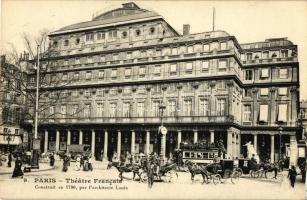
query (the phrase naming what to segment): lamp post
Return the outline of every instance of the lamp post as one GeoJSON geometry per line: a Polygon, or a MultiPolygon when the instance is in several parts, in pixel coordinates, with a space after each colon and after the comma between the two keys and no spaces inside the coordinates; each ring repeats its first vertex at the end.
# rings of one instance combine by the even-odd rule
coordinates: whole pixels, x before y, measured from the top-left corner
{"type": "Polygon", "coordinates": [[[279,133],[279,160],[281,160],[281,151],[282,145],[281,147],[282,140],[281,136],[282,138],[282,133],[283,129],[280,125],[278,129],[279,133]]]}
{"type": "Polygon", "coordinates": [[[159,129],[159,133],[161,134],[161,141],[160,154],[162,161],[163,163],[165,159],[166,137],[167,130],[163,125],[163,115],[164,111],[166,108],[166,107],[162,102],[159,106],[160,115],[161,119],[161,125],[159,129]]]}

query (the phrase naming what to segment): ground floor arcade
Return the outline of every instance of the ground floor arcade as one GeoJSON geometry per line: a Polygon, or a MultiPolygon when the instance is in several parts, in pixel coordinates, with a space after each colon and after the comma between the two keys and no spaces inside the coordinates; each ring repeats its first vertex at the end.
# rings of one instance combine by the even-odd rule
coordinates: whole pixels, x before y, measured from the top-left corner
{"type": "Polygon", "coordinates": [[[194,143],[201,140],[209,143],[213,143],[218,140],[223,140],[224,145],[227,150],[228,157],[241,158],[246,156],[246,151],[245,144],[249,142],[253,144],[256,151],[261,159],[269,159],[274,162],[278,160],[280,156],[289,156],[291,161],[294,162],[296,154],[288,152],[296,152],[296,134],[295,130],[291,130],[281,133],[277,130],[241,130],[236,127],[211,126],[211,128],[205,127],[185,127],[166,125],[168,131],[166,135],[158,134],[158,127],[151,127],[145,128],[145,126],[140,127],[102,127],[74,127],[70,128],[58,127],[49,127],[40,131],[41,149],[43,152],[54,151],[66,151],[67,145],[76,144],[89,144],[92,154],[98,160],[110,160],[115,153],[117,157],[128,152],[132,154],[137,154],[141,153],[148,154],[155,152],[166,157],[171,157],[175,149],[179,148],[181,142],[194,143]],[[286,148],[289,143],[290,149],[286,148]]]}

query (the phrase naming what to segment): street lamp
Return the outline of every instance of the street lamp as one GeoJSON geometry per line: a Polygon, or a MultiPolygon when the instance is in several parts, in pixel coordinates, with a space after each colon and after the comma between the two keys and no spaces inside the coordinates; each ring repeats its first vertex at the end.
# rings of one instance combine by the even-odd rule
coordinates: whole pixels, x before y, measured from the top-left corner
{"type": "Polygon", "coordinates": [[[159,129],[159,133],[161,134],[161,146],[160,151],[161,161],[164,162],[165,156],[166,140],[166,136],[167,130],[163,125],[163,113],[166,108],[166,107],[162,102],[159,106],[160,115],[161,119],[161,125],[159,129]]]}
{"type": "Polygon", "coordinates": [[[279,133],[279,160],[281,160],[281,149],[282,147],[281,146],[282,140],[281,136],[282,138],[282,133],[283,129],[280,125],[278,129],[279,133]]]}

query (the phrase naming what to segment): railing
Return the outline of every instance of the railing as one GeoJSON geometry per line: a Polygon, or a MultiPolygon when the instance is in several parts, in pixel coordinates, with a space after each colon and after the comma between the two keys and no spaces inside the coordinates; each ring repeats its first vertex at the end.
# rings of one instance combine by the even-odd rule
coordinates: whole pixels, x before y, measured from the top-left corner
{"type": "MultiPolygon", "coordinates": [[[[75,118],[58,118],[48,119],[47,122],[42,122],[45,123],[76,123],[80,124],[89,123],[116,124],[121,124],[138,123],[145,124],[143,123],[150,124],[156,124],[161,122],[161,117],[93,117],[87,118],[81,117],[77,117],[75,118]]],[[[227,123],[234,122],[234,119],[232,115],[228,115],[230,116],[183,116],[163,117],[163,122],[166,123],[227,123]]]]}
{"type": "Polygon", "coordinates": [[[281,62],[296,62],[298,61],[297,57],[287,57],[285,58],[274,58],[258,59],[248,60],[242,61],[244,65],[245,64],[255,64],[259,63],[264,64],[268,63],[281,62]]]}

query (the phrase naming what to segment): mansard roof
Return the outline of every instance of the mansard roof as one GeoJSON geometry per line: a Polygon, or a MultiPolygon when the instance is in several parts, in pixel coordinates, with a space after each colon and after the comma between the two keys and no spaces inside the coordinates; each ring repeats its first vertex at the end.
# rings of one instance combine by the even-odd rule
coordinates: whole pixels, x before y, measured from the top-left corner
{"type": "Polygon", "coordinates": [[[155,19],[163,19],[163,17],[157,13],[153,11],[149,11],[144,9],[139,8],[135,3],[125,3],[122,8],[115,9],[101,14],[95,17],[90,21],[83,22],[74,24],[67,26],[64,27],[50,34],[51,35],[59,34],[67,32],[73,32],[81,30],[97,28],[107,26],[114,25],[118,25],[124,23],[145,21],[155,19]]]}

